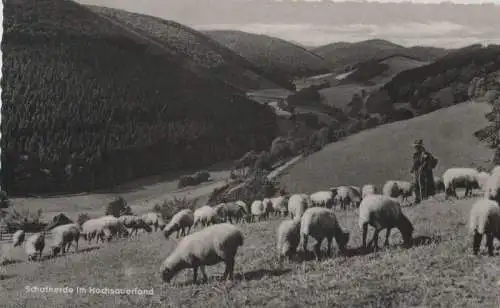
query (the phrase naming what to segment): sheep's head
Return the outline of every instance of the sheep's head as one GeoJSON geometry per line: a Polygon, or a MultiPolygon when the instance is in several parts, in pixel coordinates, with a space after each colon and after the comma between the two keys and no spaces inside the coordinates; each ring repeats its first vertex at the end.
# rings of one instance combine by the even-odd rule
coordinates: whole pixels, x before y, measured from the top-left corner
{"type": "Polygon", "coordinates": [[[52,247],[52,256],[55,257],[59,254],[60,250],[60,247],[58,246],[54,247],[52,247]]]}
{"type": "Polygon", "coordinates": [[[350,237],[350,233],[348,232],[341,232],[338,243],[339,249],[342,253],[343,252],[346,250],[347,243],[349,242],[350,237]]]}
{"type": "Polygon", "coordinates": [[[163,233],[166,239],[168,239],[171,234],[173,233],[172,228],[171,228],[168,226],[167,226],[163,229],[163,233]]]}
{"type": "Polygon", "coordinates": [[[153,232],[152,231],[152,230],[151,226],[145,223],[143,223],[142,226],[145,231],[149,233],[153,232]]]}
{"type": "Polygon", "coordinates": [[[166,267],[161,270],[161,274],[163,282],[167,283],[171,283],[170,282],[174,275],[173,271],[170,268],[166,267]]]}
{"type": "Polygon", "coordinates": [[[411,222],[405,217],[404,216],[402,220],[403,220],[401,228],[401,232],[403,237],[404,244],[407,248],[408,247],[411,245],[414,228],[411,222]]]}

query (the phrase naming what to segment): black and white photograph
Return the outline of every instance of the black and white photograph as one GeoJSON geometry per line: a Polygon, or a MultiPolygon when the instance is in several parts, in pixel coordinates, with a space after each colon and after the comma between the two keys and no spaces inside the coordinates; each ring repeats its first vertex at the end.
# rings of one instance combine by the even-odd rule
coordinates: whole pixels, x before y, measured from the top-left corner
{"type": "Polygon", "coordinates": [[[141,307],[288,307],[381,307],[476,307],[500,308],[500,0],[2,0],[0,159],[0,307],[141,307]]]}

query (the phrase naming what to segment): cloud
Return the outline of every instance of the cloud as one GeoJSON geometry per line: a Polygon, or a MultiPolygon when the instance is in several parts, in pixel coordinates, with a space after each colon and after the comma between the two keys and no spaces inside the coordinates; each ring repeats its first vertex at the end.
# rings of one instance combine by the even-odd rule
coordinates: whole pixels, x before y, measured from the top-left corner
{"type": "Polygon", "coordinates": [[[227,29],[244,31],[249,33],[264,34],[298,42],[310,46],[317,46],[339,41],[351,42],[377,38],[386,39],[402,45],[428,45],[442,47],[460,47],[476,43],[500,43],[500,38],[496,29],[488,28],[474,28],[450,22],[442,22],[422,23],[408,22],[406,23],[395,23],[386,25],[366,24],[350,24],[337,26],[306,24],[287,24],[279,23],[269,24],[265,23],[237,24],[221,24],[197,25],[193,27],[200,30],[218,30],[227,29]]]}

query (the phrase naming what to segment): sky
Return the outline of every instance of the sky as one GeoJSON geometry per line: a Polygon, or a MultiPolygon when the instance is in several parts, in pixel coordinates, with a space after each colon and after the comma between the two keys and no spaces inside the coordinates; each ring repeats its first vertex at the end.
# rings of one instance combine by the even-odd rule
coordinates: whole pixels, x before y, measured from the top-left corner
{"type": "MultiPolygon", "coordinates": [[[[239,30],[252,33],[274,36],[307,46],[313,47],[341,41],[352,42],[378,38],[385,39],[405,46],[422,45],[457,48],[477,43],[488,44],[500,44],[500,5],[500,0],[495,1],[499,6],[489,7],[476,6],[470,7],[457,6],[449,7],[416,5],[412,7],[393,6],[368,4],[362,7],[350,8],[333,7],[328,9],[290,5],[281,6],[255,5],[264,0],[232,0],[140,0],[76,0],[82,3],[114,7],[176,21],[199,30],[239,30]]],[[[480,4],[482,0],[455,0],[446,2],[480,4]]],[[[416,3],[438,3],[443,1],[435,0],[412,0],[416,3]]],[[[401,0],[378,0],[378,2],[409,2],[401,0]]],[[[284,2],[293,2],[293,0],[280,0],[284,2]]],[[[345,2],[340,0],[332,0],[336,2],[345,2]]]]}

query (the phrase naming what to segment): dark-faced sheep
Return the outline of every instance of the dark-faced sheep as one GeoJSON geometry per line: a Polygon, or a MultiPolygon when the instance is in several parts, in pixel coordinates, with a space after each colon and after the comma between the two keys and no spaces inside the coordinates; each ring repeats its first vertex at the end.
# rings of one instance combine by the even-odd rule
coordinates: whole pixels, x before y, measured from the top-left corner
{"type": "Polygon", "coordinates": [[[402,234],[405,246],[410,246],[413,232],[413,225],[404,214],[401,209],[400,203],[394,198],[381,195],[369,195],[361,203],[359,210],[359,227],[363,230],[362,241],[362,247],[367,248],[366,241],[368,225],[372,225],[375,229],[373,237],[368,246],[373,246],[378,250],[378,236],[381,230],[387,229],[385,242],[385,246],[389,245],[389,237],[392,228],[398,228],[402,234]]]}
{"type": "Polygon", "coordinates": [[[335,214],[332,210],[320,207],[313,207],[306,210],[302,216],[301,220],[300,229],[301,238],[305,254],[307,251],[308,236],[313,237],[316,241],[314,252],[316,259],[320,260],[320,248],[322,243],[325,238],[327,239],[327,255],[331,257],[331,252],[333,237],[335,239],[339,248],[340,252],[344,252],[349,239],[349,233],[344,231],[340,226],[335,214]]]}
{"type": "Polygon", "coordinates": [[[489,255],[493,257],[494,250],[493,243],[494,239],[500,240],[500,209],[499,205],[496,201],[485,199],[481,199],[472,205],[470,213],[469,229],[471,234],[473,235],[473,252],[476,256],[479,253],[480,245],[485,234],[486,236],[486,245],[489,255]]]}
{"type": "Polygon", "coordinates": [[[193,270],[193,284],[197,281],[198,268],[200,268],[204,281],[208,279],[207,275],[205,271],[205,266],[210,266],[223,262],[227,265],[222,279],[233,279],[235,257],[239,247],[243,245],[244,239],[242,232],[236,227],[229,223],[222,223],[211,226],[182,238],[174,250],[165,260],[160,269],[163,282],[170,282],[173,277],[182,270],[192,268],[193,270]]]}

